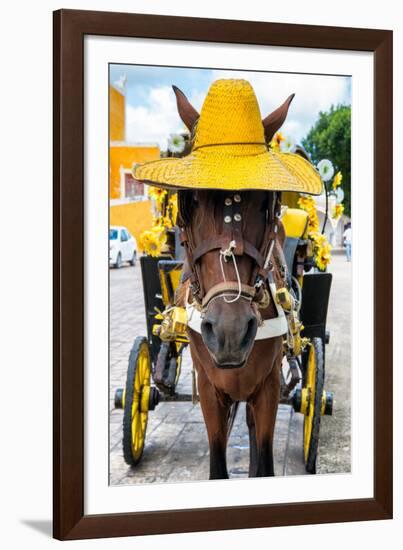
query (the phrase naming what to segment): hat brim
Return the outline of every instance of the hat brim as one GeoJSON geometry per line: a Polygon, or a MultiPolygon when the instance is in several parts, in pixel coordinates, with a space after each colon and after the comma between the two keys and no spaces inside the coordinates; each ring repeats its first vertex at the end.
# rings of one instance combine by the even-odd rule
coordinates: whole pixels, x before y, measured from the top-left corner
{"type": "Polygon", "coordinates": [[[212,146],[199,149],[182,158],[167,158],[138,165],[134,168],[133,175],[136,180],[158,187],[174,189],[208,189],[237,191],[248,190],[283,191],[292,191],[315,195],[321,194],[323,189],[322,181],[319,174],[312,164],[299,155],[292,153],[284,153],[268,150],[264,147],[254,148],[250,147],[250,154],[245,154],[245,147],[242,148],[242,155],[238,152],[236,146],[212,146]]]}

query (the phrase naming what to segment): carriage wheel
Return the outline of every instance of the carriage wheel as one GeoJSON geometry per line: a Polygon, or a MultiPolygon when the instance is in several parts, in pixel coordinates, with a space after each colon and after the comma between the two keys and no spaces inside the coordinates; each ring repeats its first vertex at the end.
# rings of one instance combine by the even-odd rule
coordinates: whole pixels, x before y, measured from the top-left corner
{"type": "Polygon", "coordinates": [[[134,466],[138,464],[141,459],[144,447],[149,407],[151,388],[151,359],[149,345],[145,337],[137,337],[130,353],[123,403],[124,408],[123,427],[123,448],[124,458],[127,464],[134,466]]]}
{"type": "Polygon", "coordinates": [[[302,407],[301,411],[304,415],[303,441],[304,453],[304,458],[306,471],[312,474],[316,474],[316,463],[319,437],[320,423],[323,406],[324,371],[323,348],[322,338],[313,338],[308,354],[305,379],[305,386],[302,390],[302,407]]]}

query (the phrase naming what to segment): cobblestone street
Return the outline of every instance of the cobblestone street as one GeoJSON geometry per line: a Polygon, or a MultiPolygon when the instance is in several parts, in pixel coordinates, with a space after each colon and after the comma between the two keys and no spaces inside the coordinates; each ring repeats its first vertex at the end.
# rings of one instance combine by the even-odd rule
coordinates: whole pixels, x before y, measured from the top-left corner
{"type": "MultiPolygon", "coordinates": [[[[200,406],[189,403],[161,403],[149,413],[145,447],[142,460],[136,468],[132,469],[124,462],[121,443],[123,411],[114,408],[114,396],[116,388],[123,388],[125,384],[128,357],[135,338],[146,334],[143,293],[140,266],[138,262],[135,267],[125,267],[110,270],[110,485],[121,485],[142,483],[208,480],[209,464],[207,436],[200,406]]],[[[325,388],[335,393],[334,412],[332,417],[322,417],[318,466],[319,473],[349,472],[350,468],[350,340],[351,266],[342,254],[334,254],[332,261],[333,280],[328,317],[328,328],[331,334],[330,342],[326,349],[326,373],[325,388]]],[[[305,474],[302,456],[302,415],[294,414],[289,406],[281,405],[277,416],[274,449],[276,475],[298,475],[305,474]]],[[[241,404],[231,435],[227,453],[229,477],[247,477],[249,459],[248,434],[245,417],[245,405],[241,404]]],[[[178,392],[191,393],[191,364],[188,349],[184,356],[178,392]]]]}

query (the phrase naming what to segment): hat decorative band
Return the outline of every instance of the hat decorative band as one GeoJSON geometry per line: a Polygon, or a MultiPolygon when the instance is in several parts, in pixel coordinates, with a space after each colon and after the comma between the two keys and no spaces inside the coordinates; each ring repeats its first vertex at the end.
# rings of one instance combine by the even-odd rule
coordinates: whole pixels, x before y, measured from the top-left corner
{"type": "Polygon", "coordinates": [[[199,145],[193,148],[192,151],[193,152],[200,149],[208,147],[225,146],[247,145],[262,145],[266,147],[267,147],[267,143],[265,142],[227,142],[221,143],[223,142],[219,143],[210,143],[199,145]]]}

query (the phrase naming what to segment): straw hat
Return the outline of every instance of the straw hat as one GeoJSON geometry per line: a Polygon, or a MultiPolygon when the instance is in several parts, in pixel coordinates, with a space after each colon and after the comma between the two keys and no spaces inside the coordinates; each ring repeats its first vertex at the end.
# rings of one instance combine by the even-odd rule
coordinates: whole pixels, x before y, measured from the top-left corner
{"type": "MultiPolygon", "coordinates": [[[[237,190],[294,191],[317,195],[322,192],[322,181],[316,169],[306,160],[297,154],[276,152],[268,149],[265,138],[265,130],[255,93],[250,83],[245,80],[224,79],[216,81],[211,85],[196,124],[193,146],[190,154],[182,158],[166,158],[135,166],[133,173],[135,179],[148,184],[166,188],[237,190]]],[[[186,99],[182,92],[174,88],[179,103],[178,92],[186,99]]],[[[188,102],[189,109],[198,114],[188,102]]],[[[190,126],[183,115],[183,120],[190,126]]],[[[280,124],[286,116],[286,111],[280,124]]]]}

